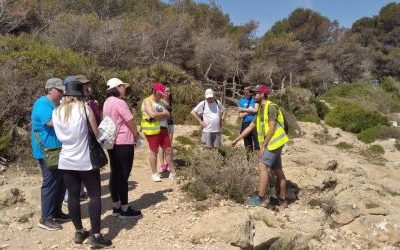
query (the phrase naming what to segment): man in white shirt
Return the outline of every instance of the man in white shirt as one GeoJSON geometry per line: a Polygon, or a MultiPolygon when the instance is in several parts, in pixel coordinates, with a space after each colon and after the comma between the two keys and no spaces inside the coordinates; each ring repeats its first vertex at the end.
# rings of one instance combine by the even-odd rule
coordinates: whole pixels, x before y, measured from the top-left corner
{"type": "Polygon", "coordinates": [[[200,102],[191,112],[194,117],[200,124],[203,128],[201,141],[206,148],[218,148],[221,144],[221,128],[223,119],[225,114],[223,105],[219,101],[214,98],[214,93],[212,89],[207,89],[205,92],[205,100],[200,102]]]}

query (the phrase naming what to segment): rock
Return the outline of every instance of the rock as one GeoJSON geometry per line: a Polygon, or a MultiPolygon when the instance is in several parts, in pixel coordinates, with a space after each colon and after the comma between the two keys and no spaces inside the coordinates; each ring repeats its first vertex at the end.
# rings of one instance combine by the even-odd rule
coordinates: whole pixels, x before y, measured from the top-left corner
{"type": "Polygon", "coordinates": [[[338,164],[339,163],[335,160],[332,160],[328,161],[325,165],[325,170],[328,170],[333,171],[337,168],[338,164]]]}
{"type": "Polygon", "coordinates": [[[0,174],[3,174],[6,170],[6,166],[0,164],[0,174]]]}
{"type": "Polygon", "coordinates": [[[9,244],[1,244],[0,246],[0,250],[1,250],[5,249],[9,247],[9,244]]]}
{"type": "Polygon", "coordinates": [[[29,221],[29,219],[33,217],[34,213],[34,211],[33,210],[28,208],[29,207],[23,207],[16,213],[18,214],[14,215],[14,221],[21,223],[25,223],[29,221]]]}
{"type": "Polygon", "coordinates": [[[251,246],[252,232],[252,226],[250,217],[245,209],[238,207],[224,207],[210,211],[198,220],[191,229],[184,234],[189,237],[192,243],[199,244],[204,238],[210,238],[222,241],[241,248],[247,248],[251,246]]]}
{"type": "Polygon", "coordinates": [[[250,210],[249,209],[250,218],[253,220],[257,221],[261,221],[269,227],[277,228],[279,224],[278,223],[275,216],[275,213],[269,209],[268,209],[261,207],[255,207],[250,210]]]}
{"type": "Polygon", "coordinates": [[[0,190],[0,206],[9,206],[21,201],[23,201],[23,198],[19,189],[17,188],[10,188],[8,189],[0,190]]]}
{"type": "Polygon", "coordinates": [[[337,184],[337,177],[333,175],[328,175],[323,181],[321,186],[319,187],[321,191],[322,190],[334,188],[337,184]]]}
{"type": "Polygon", "coordinates": [[[355,205],[346,205],[341,207],[340,207],[338,212],[336,214],[332,214],[332,217],[334,221],[340,225],[344,225],[348,224],[361,215],[361,210],[355,205]]]}
{"type": "Polygon", "coordinates": [[[383,215],[385,216],[389,214],[387,210],[381,207],[377,207],[377,208],[366,209],[365,212],[366,214],[375,215],[383,215]]]}
{"type": "Polygon", "coordinates": [[[397,181],[391,178],[387,177],[388,178],[383,178],[380,183],[383,189],[390,194],[395,196],[399,196],[400,194],[400,188],[399,181],[397,181]]]}
{"type": "Polygon", "coordinates": [[[280,237],[281,232],[279,229],[273,228],[268,227],[264,222],[260,221],[254,221],[254,232],[253,245],[253,249],[256,250],[266,249],[274,242],[280,237]]]}

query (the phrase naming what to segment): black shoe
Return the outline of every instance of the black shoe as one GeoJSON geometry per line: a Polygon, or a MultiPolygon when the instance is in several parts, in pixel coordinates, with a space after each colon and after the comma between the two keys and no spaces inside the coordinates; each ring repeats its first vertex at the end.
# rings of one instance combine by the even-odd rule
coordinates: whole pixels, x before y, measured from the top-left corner
{"type": "Polygon", "coordinates": [[[132,218],[137,217],[142,215],[141,211],[140,210],[138,211],[135,210],[130,207],[128,207],[127,211],[124,212],[122,209],[121,213],[120,211],[119,218],[125,219],[126,218],[132,218]]]}
{"type": "Polygon", "coordinates": [[[41,228],[46,229],[50,231],[62,230],[62,226],[58,223],[52,220],[48,221],[44,221],[41,219],[40,218],[38,225],[41,228]]]}
{"type": "Polygon", "coordinates": [[[113,211],[112,216],[114,216],[115,217],[120,215],[122,211],[121,207],[119,208],[113,208],[113,211]]]}
{"type": "Polygon", "coordinates": [[[100,233],[100,236],[96,237],[94,235],[90,235],[88,241],[92,248],[101,248],[108,247],[112,245],[112,241],[105,238],[100,233]]]}
{"type": "Polygon", "coordinates": [[[69,215],[61,212],[61,213],[55,216],[54,215],[54,220],[58,221],[59,222],[66,222],[71,221],[71,219],[69,215]]]}
{"type": "Polygon", "coordinates": [[[80,201],[84,201],[88,200],[88,196],[86,192],[82,192],[80,195],[80,201]]]}
{"type": "Polygon", "coordinates": [[[89,237],[89,231],[84,230],[82,231],[76,231],[74,239],[74,242],[77,244],[82,244],[85,239],[89,237]]]}

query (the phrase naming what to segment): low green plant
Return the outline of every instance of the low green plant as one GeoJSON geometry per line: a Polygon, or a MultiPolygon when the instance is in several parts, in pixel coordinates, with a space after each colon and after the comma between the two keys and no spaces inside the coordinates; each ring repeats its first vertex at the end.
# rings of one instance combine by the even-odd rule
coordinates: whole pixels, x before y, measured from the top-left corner
{"type": "Polygon", "coordinates": [[[2,156],[2,153],[6,151],[8,148],[10,141],[11,138],[8,136],[4,128],[5,128],[4,124],[5,123],[0,120],[0,156],[2,156]]]}
{"type": "Polygon", "coordinates": [[[339,143],[335,145],[338,149],[344,150],[348,150],[353,148],[353,145],[345,142],[339,142],[339,143]]]}
{"type": "Polygon", "coordinates": [[[396,139],[395,143],[395,147],[399,152],[400,150],[400,139],[396,139]]]}
{"type": "Polygon", "coordinates": [[[302,122],[306,122],[315,123],[319,124],[320,122],[320,117],[315,114],[306,114],[298,116],[298,120],[302,122]]]}
{"type": "Polygon", "coordinates": [[[195,129],[191,132],[190,136],[192,137],[196,137],[197,138],[201,136],[202,134],[202,127],[197,128],[199,129],[195,129]]]}
{"type": "Polygon", "coordinates": [[[177,142],[183,145],[194,145],[194,143],[189,137],[183,136],[177,136],[175,139],[177,142]]]}
{"type": "Polygon", "coordinates": [[[391,93],[399,91],[399,88],[397,84],[395,79],[391,77],[383,76],[380,82],[380,87],[385,91],[391,93]]]}
{"type": "Polygon", "coordinates": [[[388,119],[384,116],[376,111],[368,110],[358,105],[348,101],[342,101],[337,104],[326,116],[325,120],[328,125],[335,127],[339,127],[344,130],[350,132],[355,133],[359,133],[362,131],[377,125],[388,125],[388,119]]]}
{"type": "Polygon", "coordinates": [[[314,97],[311,97],[310,99],[310,103],[314,104],[314,105],[316,108],[318,117],[321,119],[324,119],[326,115],[329,111],[329,107],[323,102],[314,97]]]}
{"type": "Polygon", "coordinates": [[[363,131],[357,136],[359,140],[364,142],[367,143],[371,143],[378,139],[387,139],[391,138],[400,139],[400,128],[395,127],[391,127],[380,125],[379,125],[367,129],[363,131]]]}
{"type": "Polygon", "coordinates": [[[368,151],[375,155],[383,155],[385,152],[384,148],[380,145],[376,144],[372,145],[368,148],[368,151]]]}
{"type": "Polygon", "coordinates": [[[233,140],[238,136],[240,131],[238,127],[234,125],[230,124],[223,124],[221,131],[222,134],[228,137],[229,140],[233,140]]]}

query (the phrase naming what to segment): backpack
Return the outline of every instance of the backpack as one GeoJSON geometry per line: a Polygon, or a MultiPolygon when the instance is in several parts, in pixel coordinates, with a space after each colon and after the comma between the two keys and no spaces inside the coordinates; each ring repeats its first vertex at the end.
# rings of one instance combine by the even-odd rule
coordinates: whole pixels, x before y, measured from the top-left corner
{"type": "Polygon", "coordinates": [[[99,135],[98,137],[101,144],[104,149],[109,150],[113,148],[116,138],[117,135],[116,126],[113,120],[108,116],[106,116],[101,122],[98,128],[99,135]]]}
{"type": "MultiPolygon", "coordinates": [[[[197,114],[199,114],[201,120],[203,120],[203,116],[205,108],[206,102],[206,100],[203,101],[203,105],[202,112],[197,114]]],[[[220,111],[219,108],[220,103],[219,101],[215,99],[215,101],[217,104],[217,108],[218,112],[220,111]]]]}

